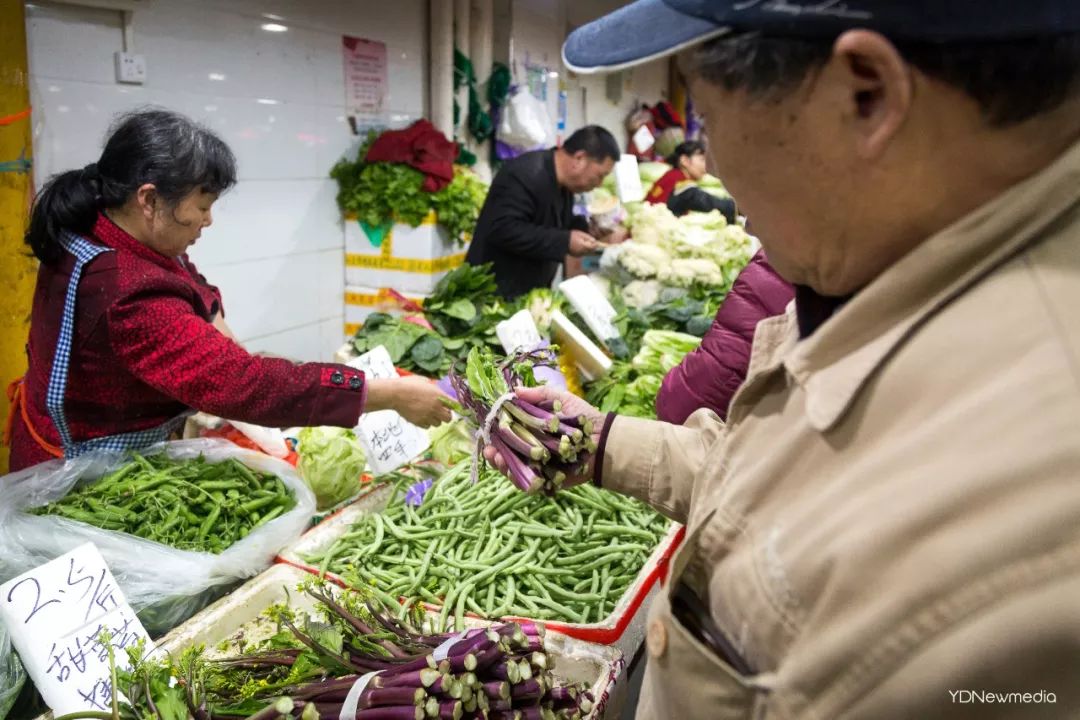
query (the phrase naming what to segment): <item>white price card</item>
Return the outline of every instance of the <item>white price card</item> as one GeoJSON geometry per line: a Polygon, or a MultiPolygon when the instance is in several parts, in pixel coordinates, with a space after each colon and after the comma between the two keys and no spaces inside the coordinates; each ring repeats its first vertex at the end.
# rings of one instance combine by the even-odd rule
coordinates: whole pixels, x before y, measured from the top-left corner
{"type": "Polygon", "coordinates": [[[634,202],[639,202],[645,199],[645,191],[641,183],[637,157],[624,153],[615,165],[614,171],[616,190],[620,201],[624,204],[634,202]]]}
{"type": "Polygon", "coordinates": [[[639,153],[644,154],[654,146],[656,141],[653,134],[647,125],[643,125],[633,134],[632,139],[635,147],[639,153]]]}
{"type": "Polygon", "coordinates": [[[559,288],[588,326],[596,338],[605,343],[611,339],[620,337],[619,330],[612,324],[617,312],[603,295],[588,275],[582,275],[560,283],[559,288]]]}
{"type": "Polygon", "coordinates": [[[511,354],[521,350],[529,351],[536,348],[543,342],[532,315],[527,309],[523,309],[508,319],[496,324],[496,334],[506,353],[511,354]]]}
{"type": "MultiPolygon", "coordinates": [[[[410,423],[394,410],[383,410],[363,414],[356,429],[357,435],[366,452],[368,465],[375,475],[385,474],[413,460],[426,451],[430,444],[428,433],[410,423]]],[[[384,379],[398,377],[388,351],[381,345],[347,363],[351,367],[363,371],[368,378],[384,379]]]]}
{"type": "Polygon", "coordinates": [[[348,366],[365,373],[365,377],[384,379],[398,377],[389,353],[384,346],[379,345],[368,352],[348,362],[348,366]]]}
{"type": "Polygon", "coordinates": [[[27,671],[55,716],[84,711],[111,711],[112,688],[107,645],[102,640],[106,633],[118,667],[128,668],[126,649],[144,639],[147,653],[154,647],[150,638],[127,602],[98,549],[90,542],[68,553],[0,585],[0,619],[5,625],[27,671]]]}

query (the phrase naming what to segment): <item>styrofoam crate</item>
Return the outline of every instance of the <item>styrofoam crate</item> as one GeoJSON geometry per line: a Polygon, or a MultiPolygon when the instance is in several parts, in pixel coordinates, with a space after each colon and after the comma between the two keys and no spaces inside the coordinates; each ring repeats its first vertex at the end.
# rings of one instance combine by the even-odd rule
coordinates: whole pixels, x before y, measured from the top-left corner
{"type": "Polygon", "coordinates": [[[373,287],[391,287],[403,292],[429,293],[446,274],[463,263],[465,255],[463,248],[451,239],[445,227],[438,225],[432,212],[418,228],[396,222],[380,241],[373,240],[355,218],[345,218],[345,284],[373,287]]]}
{"type": "MultiPolygon", "coordinates": [[[[273,635],[278,629],[275,623],[262,616],[263,612],[273,605],[288,601],[296,610],[311,611],[316,607],[316,600],[294,589],[311,574],[289,565],[279,564],[264,572],[162,638],[157,647],[174,655],[195,644],[205,645],[208,655],[213,656],[218,646],[242,633],[247,640],[255,640],[273,635]]],[[[553,671],[557,677],[572,683],[585,683],[590,686],[597,705],[588,718],[618,718],[625,699],[625,683],[620,682],[625,665],[622,654],[615,649],[578,640],[550,632],[545,639],[545,650],[553,660],[553,671]]],[[[488,624],[481,621],[471,621],[470,626],[482,626],[488,624]]]]}
{"type": "MultiPolygon", "coordinates": [[[[645,564],[634,583],[629,587],[608,617],[601,622],[582,624],[543,620],[544,625],[554,632],[597,644],[614,646],[626,657],[632,658],[643,645],[646,630],[647,610],[659,590],[670,560],[685,535],[684,527],[673,523],[645,564]]],[[[329,547],[363,516],[378,512],[385,507],[391,495],[391,486],[378,489],[309,530],[295,543],[281,552],[277,560],[317,575],[322,571],[305,561],[302,556],[314,554],[329,547]]],[[[332,573],[326,573],[327,578],[341,585],[346,585],[343,579],[332,573]]]]}

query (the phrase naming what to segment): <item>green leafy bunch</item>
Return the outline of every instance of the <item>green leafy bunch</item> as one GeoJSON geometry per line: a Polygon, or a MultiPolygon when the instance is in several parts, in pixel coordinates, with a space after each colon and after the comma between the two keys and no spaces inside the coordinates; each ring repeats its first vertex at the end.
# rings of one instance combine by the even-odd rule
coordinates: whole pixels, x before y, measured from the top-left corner
{"type": "Polygon", "coordinates": [[[330,175],[339,185],[337,202],[343,213],[356,215],[360,221],[371,226],[379,226],[389,222],[400,222],[414,227],[419,226],[431,211],[435,211],[438,220],[458,243],[464,243],[471,236],[487,192],[486,186],[471,171],[459,166],[455,167],[453,179],[445,188],[433,193],[422,190],[426,175],[407,164],[381,162],[367,163],[363,160],[378,134],[372,131],[360,148],[355,160],[342,159],[332,169],[330,175]]]}

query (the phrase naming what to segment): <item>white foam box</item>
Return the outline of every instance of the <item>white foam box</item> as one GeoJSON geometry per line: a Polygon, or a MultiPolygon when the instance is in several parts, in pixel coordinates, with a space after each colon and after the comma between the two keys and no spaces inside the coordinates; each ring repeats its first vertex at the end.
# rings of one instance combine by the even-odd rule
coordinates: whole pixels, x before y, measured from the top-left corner
{"type": "Polygon", "coordinates": [[[465,256],[464,248],[451,239],[446,228],[438,224],[433,212],[417,228],[395,222],[380,242],[372,241],[357,219],[345,217],[345,281],[347,285],[394,288],[402,292],[429,293],[446,274],[463,263],[465,256]]]}
{"type": "MultiPolygon", "coordinates": [[[[264,611],[275,604],[287,602],[295,609],[309,612],[315,609],[316,601],[295,589],[311,576],[308,572],[280,563],[272,567],[164,636],[156,647],[176,655],[191,645],[204,644],[210,657],[220,653],[219,646],[242,633],[247,641],[268,637],[277,632],[277,624],[263,616],[264,611]]],[[[553,661],[553,671],[556,677],[571,683],[585,683],[590,687],[597,706],[587,717],[594,720],[602,718],[618,718],[625,700],[625,683],[621,681],[625,665],[622,655],[615,649],[585,642],[554,633],[549,633],[545,639],[545,650],[553,661]]],[[[482,626],[488,623],[477,620],[467,623],[472,626],[482,626]]]]}
{"type": "Polygon", "coordinates": [[[409,314],[410,310],[402,305],[402,301],[421,307],[428,294],[415,292],[403,292],[396,288],[346,285],[344,295],[344,330],[346,338],[351,338],[364,323],[367,317],[376,312],[381,312],[397,316],[409,314]]]}
{"type": "MultiPolygon", "coordinates": [[[[667,573],[668,563],[684,537],[685,532],[682,526],[673,523],[649,558],[636,579],[626,591],[610,615],[601,622],[584,624],[557,622],[548,620],[540,621],[551,631],[588,642],[614,647],[625,657],[632,659],[644,643],[647,611],[667,573]]],[[[364,516],[380,511],[386,506],[391,494],[390,485],[379,488],[310,529],[295,543],[281,552],[276,559],[316,575],[320,575],[320,568],[309,564],[304,558],[329,548],[339,538],[347,533],[350,527],[364,516]]],[[[340,585],[346,585],[343,579],[328,572],[325,577],[340,585]]]]}

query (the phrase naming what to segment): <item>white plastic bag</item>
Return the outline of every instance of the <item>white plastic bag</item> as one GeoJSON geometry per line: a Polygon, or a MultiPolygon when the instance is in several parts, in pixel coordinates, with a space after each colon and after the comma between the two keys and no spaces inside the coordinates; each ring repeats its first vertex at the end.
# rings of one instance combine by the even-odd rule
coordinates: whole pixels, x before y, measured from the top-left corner
{"type": "Polygon", "coordinates": [[[545,104],[536,98],[525,88],[519,88],[512,96],[503,111],[498,128],[498,139],[508,145],[523,150],[530,150],[549,147],[555,144],[554,129],[545,104]]]}
{"type": "Polygon", "coordinates": [[[235,458],[251,469],[274,474],[295,494],[296,507],[262,526],[219,554],[180,550],[120,532],[105,530],[56,516],[36,516],[24,511],[64,498],[79,482],[92,482],[126,462],[124,453],[92,453],[70,460],[52,460],[0,478],[0,581],[4,581],[53,559],[86,542],[93,542],[104,556],[128,600],[152,635],[163,633],[189,617],[238,582],[267,568],[279,550],[296,540],[308,526],[315,511],[315,496],[288,463],[222,440],[200,439],[166,443],[146,449],[142,454],[166,453],[173,459],[194,459],[201,455],[213,463],[235,458]]]}

